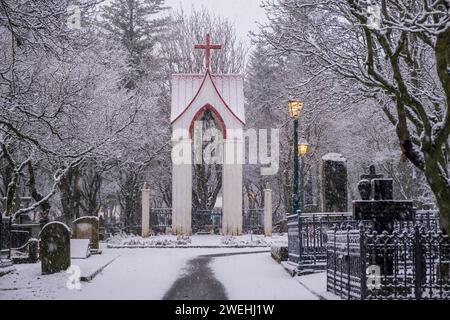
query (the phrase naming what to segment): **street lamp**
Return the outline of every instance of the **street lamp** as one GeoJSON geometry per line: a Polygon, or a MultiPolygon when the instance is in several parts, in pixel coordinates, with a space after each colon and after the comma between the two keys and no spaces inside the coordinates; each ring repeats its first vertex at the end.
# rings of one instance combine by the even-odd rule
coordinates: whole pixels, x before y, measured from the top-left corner
{"type": "Polygon", "coordinates": [[[304,139],[303,138],[299,144],[298,142],[298,153],[300,157],[301,157],[305,156],[308,152],[309,147],[309,143],[304,139]]]}
{"type": "Polygon", "coordinates": [[[292,214],[296,214],[300,208],[299,203],[299,188],[298,184],[299,172],[299,155],[297,150],[298,146],[298,130],[300,113],[302,112],[304,105],[303,103],[297,100],[292,100],[288,102],[288,108],[290,117],[294,120],[294,142],[293,144],[294,148],[294,152],[293,156],[294,160],[294,174],[292,184],[292,214]]]}
{"type": "Polygon", "coordinates": [[[288,102],[289,109],[289,113],[292,119],[299,119],[300,113],[302,112],[304,104],[302,102],[294,100],[292,100],[288,102]]]}
{"type": "Polygon", "coordinates": [[[300,201],[299,208],[302,213],[304,210],[304,166],[305,160],[304,162],[304,157],[308,152],[309,147],[309,143],[304,139],[302,139],[298,145],[298,154],[300,158],[300,188],[299,203],[300,201]]]}

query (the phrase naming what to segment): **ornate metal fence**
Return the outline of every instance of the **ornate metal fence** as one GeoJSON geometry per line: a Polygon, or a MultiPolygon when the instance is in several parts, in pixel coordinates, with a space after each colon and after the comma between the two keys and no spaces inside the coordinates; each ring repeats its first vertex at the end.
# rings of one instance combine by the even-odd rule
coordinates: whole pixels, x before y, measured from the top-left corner
{"type": "Polygon", "coordinates": [[[203,232],[210,233],[210,232],[219,233],[219,229],[222,227],[222,211],[217,209],[210,210],[192,210],[192,229],[193,233],[203,232]]]}
{"type": "Polygon", "coordinates": [[[299,223],[298,214],[294,214],[290,215],[285,216],[287,220],[288,234],[288,261],[295,263],[298,263],[300,255],[299,242],[299,223]]]}
{"type": "Polygon", "coordinates": [[[299,258],[298,262],[302,268],[321,268],[325,269],[326,265],[326,259],[327,255],[326,244],[328,240],[327,232],[336,226],[341,227],[349,224],[353,226],[357,226],[357,222],[352,220],[352,212],[343,212],[341,213],[304,213],[300,215],[298,223],[299,223],[299,247],[298,251],[299,258]]]}
{"type": "Polygon", "coordinates": [[[264,234],[264,221],[263,223],[264,215],[264,210],[262,209],[245,209],[243,212],[243,232],[245,233],[260,234],[264,234]]]}
{"type": "Polygon", "coordinates": [[[31,237],[31,231],[12,224],[11,218],[6,217],[2,217],[0,223],[0,257],[10,259],[14,250],[20,248],[26,244],[31,237]]]}
{"type": "Polygon", "coordinates": [[[327,246],[327,290],[345,299],[393,299],[397,300],[420,299],[450,299],[450,241],[448,237],[440,232],[427,230],[424,226],[417,225],[413,228],[408,228],[401,232],[395,231],[390,235],[386,232],[379,234],[361,226],[360,229],[334,230],[328,232],[329,240],[327,246]]]}
{"type": "Polygon", "coordinates": [[[167,229],[167,228],[171,227],[172,223],[172,209],[170,208],[151,208],[150,213],[150,218],[151,230],[155,233],[159,234],[160,233],[165,234],[167,229]]]}
{"type": "Polygon", "coordinates": [[[408,229],[412,228],[418,223],[427,230],[434,231],[438,231],[440,223],[439,220],[439,211],[433,210],[417,210],[414,215],[414,221],[400,221],[395,223],[396,230],[401,230],[408,229]]]}
{"type": "Polygon", "coordinates": [[[358,229],[349,229],[345,231],[338,231],[337,227],[336,230],[328,232],[327,254],[327,290],[335,294],[344,299],[360,299],[362,295],[363,287],[362,289],[364,279],[362,275],[365,270],[361,270],[365,264],[361,262],[360,233],[358,229]]]}

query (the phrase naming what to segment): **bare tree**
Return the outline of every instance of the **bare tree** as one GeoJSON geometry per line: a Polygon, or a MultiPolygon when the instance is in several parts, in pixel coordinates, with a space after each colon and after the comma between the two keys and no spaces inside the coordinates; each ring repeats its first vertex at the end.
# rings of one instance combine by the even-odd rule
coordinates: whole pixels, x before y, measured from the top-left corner
{"type": "MultiPolygon", "coordinates": [[[[68,13],[67,8],[69,1],[15,1],[1,0],[0,5],[0,42],[2,47],[0,65],[0,158],[7,162],[12,169],[12,173],[7,185],[5,214],[14,218],[20,214],[41,208],[46,215],[49,209],[50,198],[57,193],[61,183],[69,172],[74,171],[82,162],[86,156],[95,153],[103,154],[115,140],[133,122],[136,111],[127,104],[127,93],[117,89],[115,80],[118,76],[112,63],[106,63],[99,58],[103,52],[93,39],[88,27],[78,30],[70,30],[67,26],[68,13]],[[21,176],[28,177],[28,187],[35,202],[27,208],[15,210],[14,201],[21,182],[27,181],[21,176]],[[50,171],[53,179],[44,183],[37,166],[50,171]],[[42,186],[43,190],[38,190],[38,186],[42,186]]],[[[90,10],[96,5],[96,1],[79,1],[80,6],[84,13],[84,17],[88,18],[90,10]]]]}
{"type": "Polygon", "coordinates": [[[276,51],[292,53],[311,63],[310,76],[306,82],[313,82],[325,74],[335,79],[349,82],[355,93],[367,98],[375,99],[391,124],[395,127],[403,157],[413,163],[419,170],[423,171],[434,194],[440,211],[442,226],[448,233],[450,229],[450,187],[448,169],[448,162],[450,123],[449,103],[450,93],[449,54],[450,18],[448,1],[377,1],[335,0],[327,2],[281,0],[265,2],[271,23],[262,32],[267,41],[276,51]],[[373,15],[377,10],[380,15],[373,15]]]}

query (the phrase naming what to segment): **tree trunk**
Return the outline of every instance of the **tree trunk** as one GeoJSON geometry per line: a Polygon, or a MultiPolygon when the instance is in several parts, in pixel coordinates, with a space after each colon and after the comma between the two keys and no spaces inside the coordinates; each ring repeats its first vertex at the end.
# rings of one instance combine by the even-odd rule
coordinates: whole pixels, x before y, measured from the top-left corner
{"type": "MultiPolygon", "coordinates": [[[[44,197],[41,193],[39,193],[36,187],[36,180],[33,165],[31,161],[28,164],[29,181],[28,182],[30,193],[34,200],[37,202],[41,201],[44,197]]],[[[41,219],[42,223],[44,223],[48,222],[48,218],[51,207],[49,201],[44,201],[40,206],[42,211],[41,214],[41,219]]]]}
{"type": "Polygon", "coordinates": [[[69,169],[67,173],[62,177],[59,187],[61,192],[61,202],[63,211],[63,215],[65,223],[70,225],[74,219],[79,218],[80,201],[79,174],[79,170],[78,166],[73,168],[69,169]]]}

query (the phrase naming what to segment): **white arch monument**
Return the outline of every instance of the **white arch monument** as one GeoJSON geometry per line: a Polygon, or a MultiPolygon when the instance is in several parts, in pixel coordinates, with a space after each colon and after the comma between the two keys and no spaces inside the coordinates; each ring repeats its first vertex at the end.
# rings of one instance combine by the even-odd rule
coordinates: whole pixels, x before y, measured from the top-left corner
{"type": "Polygon", "coordinates": [[[223,205],[222,234],[227,235],[240,235],[242,231],[242,188],[243,138],[241,134],[245,124],[243,80],[243,75],[225,74],[212,74],[210,70],[210,49],[220,49],[221,45],[211,45],[209,33],[206,38],[206,45],[196,45],[195,49],[205,49],[206,66],[204,74],[173,74],[171,79],[172,89],[171,112],[172,138],[172,159],[173,163],[172,176],[172,233],[180,235],[191,235],[192,227],[192,141],[194,122],[201,117],[206,110],[211,111],[215,119],[220,123],[223,134],[223,183],[222,187],[223,195],[223,205]]]}

